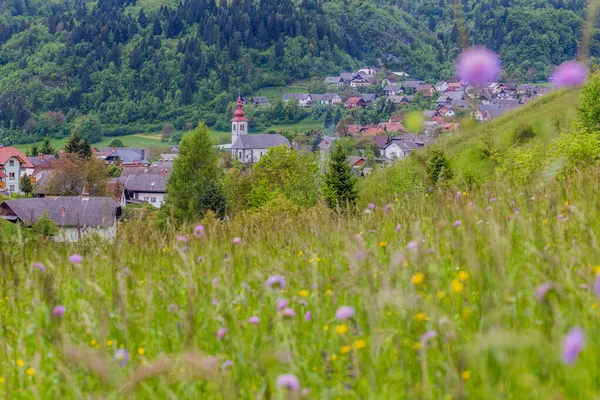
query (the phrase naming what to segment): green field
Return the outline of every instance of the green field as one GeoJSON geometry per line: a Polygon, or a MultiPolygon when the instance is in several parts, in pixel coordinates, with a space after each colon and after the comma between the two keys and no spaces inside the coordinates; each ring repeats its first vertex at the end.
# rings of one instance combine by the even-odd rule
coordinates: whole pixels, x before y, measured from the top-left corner
{"type": "Polygon", "coordinates": [[[281,99],[284,93],[308,93],[310,85],[310,80],[301,80],[293,83],[287,86],[281,86],[267,87],[259,89],[253,96],[267,97],[271,103],[273,103],[281,99]]]}

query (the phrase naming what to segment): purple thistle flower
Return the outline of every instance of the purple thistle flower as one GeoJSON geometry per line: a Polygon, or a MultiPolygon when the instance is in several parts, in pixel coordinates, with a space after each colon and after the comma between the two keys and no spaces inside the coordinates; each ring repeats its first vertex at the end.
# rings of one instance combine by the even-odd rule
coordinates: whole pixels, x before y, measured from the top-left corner
{"type": "Polygon", "coordinates": [[[563,352],[562,354],[564,364],[571,364],[575,363],[584,345],[585,340],[585,336],[583,331],[580,327],[575,327],[570,330],[567,334],[563,342],[563,352]]]}
{"type": "Polygon", "coordinates": [[[298,378],[295,376],[291,374],[283,374],[278,377],[276,381],[277,386],[281,387],[282,388],[287,389],[293,392],[297,392],[300,388],[300,384],[298,378]]]}
{"type": "Polygon", "coordinates": [[[234,237],[232,241],[232,243],[238,245],[236,244],[241,244],[242,241],[240,237],[234,237]]]}
{"type": "Polygon", "coordinates": [[[69,261],[74,264],[77,264],[82,262],[83,261],[83,257],[80,255],[76,253],[69,257],[69,261]]]}
{"type": "Polygon", "coordinates": [[[196,238],[199,238],[203,236],[205,232],[205,228],[204,227],[202,224],[198,224],[200,225],[195,226],[194,231],[193,233],[196,238]]]}
{"type": "Polygon", "coordinates": [[[462,224],[460,220],[456,220],[453,224],[454,227],[460,227],[462,224]]]}
{"type": "Polygon", "coordinates": [[[435,252],[436,251],[432,248],[431,248],[427,250],[428,251],[426,252],[430,254],[435,252]]]}
{"type": "Polygon", "coordinates": [[[398,233],[401,229],[402,228],[401,224],[398,224],[395,229],[395,233],[398,233]]]}
{"type": "Polygon", "coordinates": [[[226,328],[220,328],[217,333],[217,338],[218,340],[222,340],[225,334],[227,333],[228,329],[226,328]]]}
{"type": "Polygon", "coordinates": [[[266,282],[265,284],[267,288],[272,288],[273,286],[277,286],[281,289],[285,288],[286,284],[285,278],[283,276],[279,275],[274,275],[270,277],[269,277],[266,282]]]}
{"type": "Polygon", "coordinates": [[[171,313],[173,312],[176,306],[174,305],[176,304],[170,304],[168,307],[168,312],[171,313]]]}
{"type": "Polygon", "coordinates": [[[586,67],[580,63],[575,61],[571,61],[562,64],[556,68],[550,79],[554,86],[558,88],[567,87],[573,87],[582,86],[586,82],[588,71],[586,67]]]}
{"type": "Polygon", "coordinates": [[[284,308],[282,312],[282,316],[289,318],[291,318],[295,317],[296,313],[294,309],[290,308],[284,308]]]}
{"type": "Polygon", "coordinates": [[[119,362],[119,365],[123,367],[128,363],[130,356],[129,352],[125,349],[120,349],[115,352],[114,356],[115,360],[119,362]]]}
{"type": "Polygon", "coordinates": [[[386,204],[384,208],[384,212],[387,213],[389,210],[390,206],[389,202],[388,204],[386,204]]]}
{"type": "Polygon", "coordinates": [[[276,307],[277,311],[280,311],[287,307],[287,306],[289,303],[290,302],[286,299],[278,299],[277,302],[276,307]]]}
{"type": "Polygon", "coordinates": [[[305,321],[311,321],[312,319],[312,315],[310,311],[307,311],[304,316],[305,321]]]}
{"type": "Polygon", "coordinates": [[[456,193],[456,198],[459,199],[457,198],[462,198],[463,195],[462,192],[460,192],[460,191],[456,193]]]}
{"type": "Polygon", "coordinates": [[[426,346],[430,340],[436,337],[437,337],[437,332],[432,330],[428,331],[421,337],[421,343],[423,347],[427,347],[426,346]]]}
{"type": "Polygon", "coordinates": [[[415,241],[410,241],[407,245],[407,247],[408,249],[413,251],[417,250],[418,246],[418,243],[415,241]]]}
{"type": "Polygon", "coordinates": [[[556,218],[559,220],[565,219],[564,218],[564,216],[562,214],[558,214],[556,218]]]}
{"type": "Polygon", "coordinates": [[[188,240],[186,236],[178,236],[176,240],[179,242],[186,243],[188,242],[188,240]]]}
{"type": "Polygon", "coordinates": [[[198,263],[202,262],[204,260],[204,256],[199,256],[197,260],[198,263]]]}
{"type": "Polygon", "coordinates": [[[227,360],[223,362],[221,366],[222,371],[225,372],[229,366],[233,366],[233,364],[234,364],[232,360],[227,360]]]}
{"type": "Polygon", "coordinates": [[[536,297],[538,301],[539,302],[543,302],[545,299],[549,291],[553,288],[553,284],[549,282],[539,285],[536,289],[536,297]]]}
{"type": "Polygon", "coordinates": [[[46,272],[46,268],[42,263],[36,262],[35,261],[34,266],[33,264],[34,269],[38,269],[42,272],[46,272]]]}
{"type": "Polygon", "coordinates": [[[492,203],[497,201],[497,198],[494,197],[490,199],[491,204],[492,203]]]}
{"type": "Polygon", "coordinates": [[[219,304],[220,304],[216,298],[212,298],[212,305],[215,306],[219,306],[219,304]]]}
{"type": "Polygon", "coordinates": [[[355,314],[355,310],[353,307],[349,306],[343,306],[339,307],[335,314],[335,318],[338,320],[342,320],[346,319],[353,318],[355,314]]]}
{"type": "Polygon", "coordinates": [[[594,285],[594,293],[596,297],[600,298],[600,276],[597,276],[594,285]]]}
{"type": "Polygon", "coordinates": [[[462,52],[459,56],[456,62],[456,74],[459,79],[473,85],[481,85],[490,83],[499,79],[501,75],[501,62],[499,56],[491,50],[481,47],[472,47],[462,52]]]}
{"type": "Polygon", "coordinates": [[[64,305],[58,305],[56,306],[55,306],[52,312],[52,316],[58,318],[62,318],[63,315],[66,309],[64,305]]]}
{"type": "Polygon", "coordinates": [[[253,316],[248,319],[248,320],[249,323],[254,324],[258,324],[260,322],[260,318],[257,316],[253,316]]]}
{"type": "Polygon", "coordinates": [[[376,207],[377,206],[373,203],[370,203],[368,206],[369,209],[374,210],[376,207]]]}

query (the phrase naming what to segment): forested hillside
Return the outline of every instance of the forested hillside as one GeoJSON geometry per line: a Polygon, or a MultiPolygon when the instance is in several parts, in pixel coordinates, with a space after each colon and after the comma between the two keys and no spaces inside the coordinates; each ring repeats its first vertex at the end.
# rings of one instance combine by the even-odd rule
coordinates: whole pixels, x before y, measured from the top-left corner
{"type": "MultiPolygon", "coordinates": [[[[384,4],[368,1],[271,0],[218,2],[211,0],[160,1],[132,0],[100,0],[96,2],[81,0],[7,0],[0,3],[0,143],[9,144],[34,142],[45,136],[62,137],[76,129],[93,143],[103,135],[114,136],[147,131],[158,131],[167,121],[180,129],[201,119],[211,126],[217,123],[221,126],[228,120],[227,105],[239,93],[248,95],[262,87],[284,85],[292,81],[349,70],[363,64],[384,64],[391,69],[408,71],[413,77],[434,81],[452,76],[462,18],[449,0],[382,0],[384,4]]],[[[519,81],[545,78],[554,65],[575,57],[584,19],[584,0],[550,1],[467,0],[463,7],[470,43],[486,45],[500,52],[508,76],[519,81]]],[[[598,55],[597,40],[592,45],[592,56],[598,55]]]]}

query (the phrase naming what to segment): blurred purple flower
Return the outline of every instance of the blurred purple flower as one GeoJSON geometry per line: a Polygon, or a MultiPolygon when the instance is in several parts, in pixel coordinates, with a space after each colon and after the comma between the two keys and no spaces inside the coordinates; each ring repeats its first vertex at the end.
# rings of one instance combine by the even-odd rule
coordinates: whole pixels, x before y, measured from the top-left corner
{"type": "Polygon", "coordinates": [[[226,328],[220,328],[217,333],[217,338],[218,340],[222,340],[225,334],[227,333],[228,329],[226,328]]]}
{"type": "Polygon", "coordinates": [[[282,316],[286,317],[291,318],[295,317],[296,314],[294,309],[288,308],[284,308],[282,312],[282,316]]]}
{"type": "Polygon", "coordinates": [[[539,302],[543,302],[545,299],[549,291],[553,288],[553,284],[549,282],[539,285],[536,289],[536,297],[539,302]]]}
{"type": "Polygon", "coordinates": [[[234,237],[232,241],[233,244],[240,244],[242,241],[240,237],[234,237]]]}
{"type": "Polygon", "coordinates": [[[558,214],[556,218],[559,220],[565,219],[564,218],[564,216],[562,214],[558,214]]]}
{"type": "Polygon", "coordinates": [[[63,315],[66,309],[64,305],[58,305],[56,306],[55,306],[52,312],[52,316],[57,318],[61,318],[63,315]]]}
{"type": "Polygon", "coordinates": [[[290,302],[286,299],[278,299],[277,302],[276,307],[277,311],[280,311],[287,307],[287,306],[289,303],[290,302]]]}
{"type": "Polygon", "coordinates": [[[490,203],[496,202],[497,200],[497,198],[493,197],[490,199],[490,203]]]}
{"type": "Polygon", "coordinates": [[[580,86],[586,83],[588,71],[586,67],[580,63],[575,61],[571,61],[562,64],[556,68],[553,74],[551,75],[550,80],[555,87],[559,88],[573,86],[580,86]]]}
{"type": "Polygon", "coordinates": [[[169,313],[173,312],[176,306],[175,304],[170,304],[168,307],[168,311],[169,313]]]}
{"type": "Polygon", "coordinates": [[[265,284],[267,288],[272,288],[273,286],[277,286],[281,289],[285,288],[286,284],[285,278],[283,276],[279,275],[273,275],[267,279],[265,284]]]}
{"type": "Polygon", "coordinates": [[[355,314],[355,310],[353,307],[349,306],[342,306],[337,309],[337,310],[335,314],[335,318],[338,320],[342,320],[346,319],[353,318],[355,314]]]}
{"type": "Polygon", "coordinates": [[[186,243],[188,242],[188,240],[186,236],[178,236],[176,240],[179,242],[186,243]]]}
{"type": "Polygon", "coordinates": [[[368,208],[372,210],[376,208],[376,205],[374,203],[370,203],[368,206],[368,208]]]}
{"type": "Polygon", "coordinates": [[[287,389],[293,392],[297,392],[300,388],[300,384],[298,378],[295,376],[291,374],[285,374],[279,376],[276,381],[277,386],[287,389]]]}
{"type": "Polygon", "coordinates": [[[82,262],[83,261],[83,257],[80,255],[76,253],[69,257],[69,261],[74,264],[77,264],[82,262]]]}
{"type": "Polygon", "coordinates": [[[229,366],[233,366],[233,364],[234,364],[232,360],[227,360],[223,362],[221,366],[222,371],[225,372],[229,366]]]}
{"type": "Polygon", "coordinates": [[[407,244],[407,248],[410,250],[414,250],[413,251],[417,250],[418,246],[418,243],[415,241],[411,241],[407,244]]]}
{"type": "Polygon", "coordinates": [[[456,220],[453,224],[454,227],[460,227],[462,224],[460,220],[456,220]]]}
{"type": "Polygon", "coordinates": [[[401,224],[398,224],[395,229],[395,232],[398,233],[401,229],[402,228],[401,224]]]}
{"type": "Polygon", "coordinates": [[[115,352],[114,356],[115,360],[119,362],[119,365],[123,367],[124,366],[128,363],[130,356],[128,350],[124,349],[119,349],[115,352]]]}
{"type": "Polygon", "coordinates": [[[42,272],[46,272],[46,268],[42,263],[36,262],[35,261],[34,266],[33,264],[34,269],[38,269],[42,272]]]}
{"type": "Polygon", "coordinates": [[[460,191],[456,193],[456,198],[459,199],[457,198],[462,198],[463,195],[462,192],[460,192],[460,191]]]}
{"type": "Polygon", "coordinates": [[[468,204],[467,202],[467,205],[472,206],[475,204],[473,202],[469,202],[468,204]]]}
{"type": "Polygon", "coordinates": [[[218,302],[216,298],[212,298],[212,305],[217,306],[219,306],[220,303],[218,302]]]}
{"type": "Polygon", "coordinates": [[[197,260],[198,263],[202,262],[204,260],[204,256],[199,256],[197,260]]]}
{"type": "Polygon", "coordinates": [[[215,278],[217,277],[213,278],[211,283],[213,288],[217,287],[219,283],[219,278],[215,278]]]}
{"type": "Polygon", "coordinates": [[[203,225],[201,224],[195,226],[194,231],[193,233],[196,238],[199,238],[203,236],[205,232],[205,229],[203,225]]]}
{"type": "Polygon", "coordinates": [[[260,318],[257,316],[253,316],[248,319],[248,320],[249,323],[254,324],[258,324],[260,322],[260,318]]]}
{"type": "Polygon", "coordinates": [[[491,211],[494,209],[490,206],[488,206],[487,208],[486,206],[486,211],[491,211]]]}
{"type": "Polygon", "coordinates": [[[456,74],[459,79],[473,85],[481,85],[490,83],[498,80],[501,75],[501,62],[499,56],[491,50],[481,47],[472,47],[462,52],[459,56],[456,62],[456,74]]]}
{"type": "Polygon", "coordinates": [[[388,204],[386,204],[384,208],[384,212],[387,213],[389,210],[390,206],[389,202],[388,204]]]}
{"type": "Polygon", "coordinates": [[[435,252],[436,251],[432,248],[431,248],[427,250],[427,253],[431,253],[430,254],[435,252]]]}
{"type": "Polygon", "coordinates": [[[304,316],[305,321],[311,321],[312,319],[312,315],[310,311],[307,311],[304,316]]]}
{"type": "Polygon", "coordinates": [[[421,337],[421,343],[423,347],[426,347],[429,341],[434,338],[438,335],[436,331],[432,330],[428,331],[421,337]]]}
{"type": "Polygon", "coordinates": [[[567,334],[563,342],[563,352],[562,354],[564,364],[571,364],[575,363],[584,345],[585,340],[585,336],[583,331],[580,327],[575,327],[570,330],[567,334]]]}
{"type": "Polygon", "coordinates": [[[596,297],[600,298],[600,276],[597,276],[594,285],[594,293],[596,297]]]}
{"type": "Polygon", "coordinates": [[[365,253],[362,251],[360,250],[356,252],[354,256],[355,260],[360,261],[364,260],[365,256],[365,253]]]}

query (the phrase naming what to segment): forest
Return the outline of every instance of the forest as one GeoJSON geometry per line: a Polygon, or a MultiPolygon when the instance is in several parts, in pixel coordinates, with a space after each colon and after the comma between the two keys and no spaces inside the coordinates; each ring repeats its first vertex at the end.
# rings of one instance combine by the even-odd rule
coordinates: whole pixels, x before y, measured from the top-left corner
{"type": "MultiPolygon", "coordinates": [[[[159,1],[103,0],[92,2],[81,0],[6,0],[0,5],[0,142],[6,145],[38,141],[46,136],[61,138],[76,130],[93,144],[103,136],[159,131],[167,122],[180,129],[202,120],[209,126],[227,126],[231,101],[239,94],[248,95],[263,87],[281,86],[297,80],[334,74],[364,65],[383,65],[392,70],[408,71],[413,77],[431,81],[452,77],[452,62],[461,44],[462,31],[468,36],[468,43],[485,45],[498,51],[505,62],[506,78],[518,81],[534,81],[546,78],[556,64],[575,58],[584,19],[584,1],[538,0],[534,2],[501,0],[465,1],[462,8],[447,0],[324,1],[316,0],[275,0],[216,2],[212,0],[159,1]]],[[[264,113],[274,122],[294,120],[303,113],[269,111],[264,113]]],[[[598,35],[594,35],[591,56],[598,56],[598,35]]]]}

